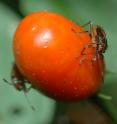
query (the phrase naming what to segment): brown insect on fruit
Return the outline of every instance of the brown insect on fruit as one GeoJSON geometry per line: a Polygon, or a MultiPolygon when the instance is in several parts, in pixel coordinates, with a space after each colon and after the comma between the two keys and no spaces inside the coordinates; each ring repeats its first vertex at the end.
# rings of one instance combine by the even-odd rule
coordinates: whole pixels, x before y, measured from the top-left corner
{"type": "MultiPolygon", "coordinates": [[[[94,25],[90,22],[89,22],[84,25],[82,26],[84,27],[88,25],[90,25],[90,31],[86,32],[88,31],[85,32],[89,33],[89,35],[91,38],[92,42],[89,44],[85,45],[82,51],[81,50],[81,55],[85,55],[85,53],[84,53],[87,48],[93,48],[91,47],[95,48],[93,56],[91,60],[92,62],[97,60],[97,58],[99,58],[103,59],[103,52],[104,54],[108,46],[107,41],[106,34],[104,30],[101,26],[97,25],[94,25]]],[[[80,60],[80,64],[82,64],[83,61],[88,60],[90,60],[86,57],[84,57],[80,60]]],[[[104,83],[104,71],[102,71],[102,80],[104,83]]],[[[101,70],[102,69],[101,63],[99,60],[99,64],[101,70]]],[[[104,67],[103,68],[105,68],[105,66],[103,65],[104,67]]]]}
{"type": "Polygon", "coordinates": [[[104,54],[108,46],[107,41],[106,34],[103,28],[97,25],[94,25],[90,22],[89,22],[84,25],[82,26],[84,27],[88,25],[90,25],[90,31],[88,31],[89,34],[92,40],[92,43],[88,44],[85,46],[84,47],[82,51],[81,52],[82,55],[84,55],[84,51],[88,48],[94,47],[95,49],[94,57],[92,59],[94,62],[96,59],[96,54],[97,54],[101,57],[103,57],[103,52],[104,54]]]}
{"type": "Polygon", "coordinates": [[[31,86],[27,88],[26,84],[30,82],[24,78],[24,77],[20,72],[16,65],[17,64],[14,64],[11,72],[11,78],[12,82],[8,82],[6,79],[2,79],[8,84],[14,86],[15,89],[19,91],[23,91],[26,98],[29,104],[33,111],[34,109],[35,108],[31,105],[29,100],[27,96],[28,91],[32,88],[32,84],[31,86]]]}

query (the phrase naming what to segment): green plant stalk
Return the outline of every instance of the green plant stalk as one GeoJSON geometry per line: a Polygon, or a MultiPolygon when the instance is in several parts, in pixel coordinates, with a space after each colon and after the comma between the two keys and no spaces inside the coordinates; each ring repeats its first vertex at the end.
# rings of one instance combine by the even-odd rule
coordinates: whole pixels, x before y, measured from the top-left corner
{"type": "Polygon", "coordinates": [[[98,93],[97,95],[95,95],[92,99],[92,101],[98,105],[99,106],[100,106],[103,111],[106,112],[107,115],[111,118],[114,123],[115,124],[117,124],[117,111],[115,107],[112,102],[112,100],[104,99],[106,98],[99,97],[98,93]]]}

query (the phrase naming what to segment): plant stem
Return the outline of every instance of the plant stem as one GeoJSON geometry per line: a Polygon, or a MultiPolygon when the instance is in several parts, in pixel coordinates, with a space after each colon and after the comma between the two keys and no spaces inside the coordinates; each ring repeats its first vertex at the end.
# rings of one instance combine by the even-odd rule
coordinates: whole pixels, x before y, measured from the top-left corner
{"type": "Polygon", "coordinates": [[[92,100],[94,102],[100,106],[104,112],[106,112],[109,117],[111,118],[114,123],[115,124],[117,124],[117,111],[115,106],[113,105],[112,100],[109,100],[102,97],[98,97],[100,96],[98,94],[94,96],[92,100]]]}

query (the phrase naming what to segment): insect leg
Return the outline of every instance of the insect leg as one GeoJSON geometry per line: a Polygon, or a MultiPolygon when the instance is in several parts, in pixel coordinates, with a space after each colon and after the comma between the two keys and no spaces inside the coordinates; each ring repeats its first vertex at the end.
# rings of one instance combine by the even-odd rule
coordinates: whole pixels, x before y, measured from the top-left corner
{"type": "Polygon", "coordinates": [[[29,86],[31,87],[25,88],[25,92],[28,93],[33,87],[34,86],[29,86]]]}
{"type": "Polygon", "coordinates": [[[84,27],[85,27],[89,25],[90,30],[88,31],[91,36],[92,39],[94,37],[93,24],[90,20],[89,22],[81,26],[84,27]]]}
{"type": "Polygon", "coordinates": [[[27,101],[30,107],[34,112],[35,110],[35,108],[31,103],[27,95],[27,92],[24,91],[24,94],[27,101]]]}
{"type": "Polygon", "coordinates": [[[91,43],[86,45],[85,45],[81,52],[81,55],[86,55],[86,53],[84,53],[86,49],[94,47],[95,49],[97,45],[95,43],[91,43]]]}
{"type": "Polygon", "coordinates": [[[3,77],[3,81],[8,84],[13,86],[13,84],[5,79],[3,77]]]}
{"type": "MultiPolygon", "coordinates": [[[[83,27],[87,27],[85,26],[90,25],[90,33],[91,33],[93,25],[91,21],[89,21],[89,22],[83,25],[81,26],[83,27]]],[[[72,28],[71,30],[75,33],[77,34],[82,33],[89,33],[89,31],[83,31],[79,32],[75,31],[76,30],[72,28]]]]}
{"type": "Polygon", "coordinates": [[[90,21],[82,25],[82,27],[86,27],[88,25],[92,25],[92,22],[90,21]]]}
{"type": "Polygon", "coordinates": [[[92,66],[94,61],[93,59],[90,59],[85,56],[85,58],[84,56],[81,60],[80,58],[80,63],[81,65],[84,61],[88,61],[92,63],[92,66]]]}
{"type": "MultiPolygon", "coordinates": [[[[91,47],[96,48],[97,45],[95,43],[91,43],[86,45],[85,45],[81,52],[81,55],[87,55],[89,53],[85,53],[85,50],[89,48],[93,48],[91,47]]],[[[80,60],[80,64],[81,64],[86,60],[88,60],[89,62],[89,60],[93,62],[94,61],[96,60],[96,52],[94,52],[94,57],[93,55],[92,59],[88,59],[86,56],[84,57],[80,60]]],[[[90,52],[89,54],[91,54],[90,52]]]]}

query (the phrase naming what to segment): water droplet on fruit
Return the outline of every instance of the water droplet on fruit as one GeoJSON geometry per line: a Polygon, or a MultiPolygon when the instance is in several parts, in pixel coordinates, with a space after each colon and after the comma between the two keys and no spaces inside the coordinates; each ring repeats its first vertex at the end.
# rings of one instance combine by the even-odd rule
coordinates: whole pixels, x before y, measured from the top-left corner
{"type": "Polygon", "coordinates": [[[32,27],[32,31],[35,31],[36,29],[36,27],[32,27]]]}
{"type": "Polygon", "coordinates": [[[63,89],[62,92],[63,93],[66,91],[63,89]]]}
{"type": "Polygon", "coordinates": [[[47,71],[43,70],[42,69],[42,73],[45,73],[47,71]]]}
{"type": "Polygon", "coordinates": [[[79,88],[75,87],[74,86],[74,90],[77,90],[79,88]]]}
{"type": "Polygon", "coordinates": [[[48,46],[46,45],[42,48],[48,48],[48,46]]]}
{"type": "Polygon", "coordinates": [[[33,31],[39,30],[38,29],[39,26],[37,25],[33,25],[31,29],[33,31]]]}

